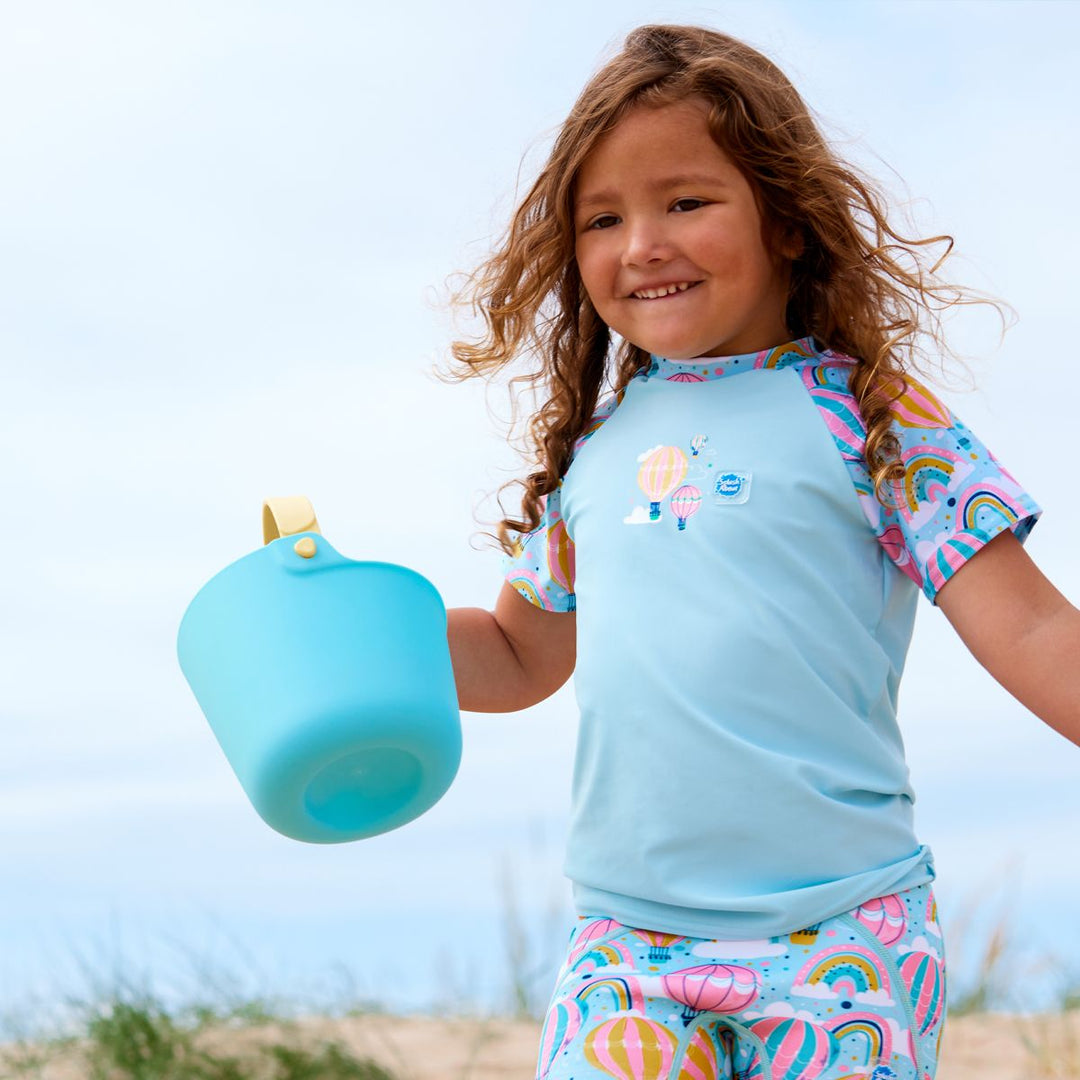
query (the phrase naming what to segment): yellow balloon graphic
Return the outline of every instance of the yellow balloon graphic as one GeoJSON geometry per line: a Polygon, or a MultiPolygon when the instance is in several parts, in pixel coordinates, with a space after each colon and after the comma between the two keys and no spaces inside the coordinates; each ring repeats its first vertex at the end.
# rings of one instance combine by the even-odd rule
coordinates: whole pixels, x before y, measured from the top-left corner
{"type": "Polygon", "coordinates": [[[649,453],[642,464],[638,474],[638,484],[650,501],[650,520],[658,520],[660,516],[660,504],[664,498],[680,484],[688,469],[688,463],[685,453],[677,446],[662,446],[649,453]]]}

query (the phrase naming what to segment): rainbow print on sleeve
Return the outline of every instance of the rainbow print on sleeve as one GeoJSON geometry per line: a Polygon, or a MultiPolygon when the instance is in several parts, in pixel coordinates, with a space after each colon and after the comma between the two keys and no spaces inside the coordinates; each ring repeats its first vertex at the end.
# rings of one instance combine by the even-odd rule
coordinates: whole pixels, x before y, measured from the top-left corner
{"type": "Polygon", "coordinates": [[[997,535],[1008,528],[1023,542],[1041,514],[1041,508],[965,425],[926,388],[909,377],[906,392],[892,405],[904,476],[892,487],[893,508],[884,508],[874,494],[864,456],[865,432],[857,404],[848,387],[853,361],[827,350],[819,359],[802,367],[800,375],[848,469],[866,517],[890,559],[934,602],[939,591],[958,569],[997,535]]]}

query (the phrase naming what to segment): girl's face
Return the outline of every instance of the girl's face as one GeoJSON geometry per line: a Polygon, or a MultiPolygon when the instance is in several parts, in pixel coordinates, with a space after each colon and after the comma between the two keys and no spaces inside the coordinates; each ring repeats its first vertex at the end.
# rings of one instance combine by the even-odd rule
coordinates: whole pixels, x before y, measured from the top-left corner
{"type": "Polygon", "coordinates": [[[790,340],[784,317],[789,287],[788,263],[779,271],[763,239],[762,219],[750,184],[708,133],[705,101],[694,98],[658,108],[636,107],[596,144],[578,173],[574,200],[576,257],[583,284],[600,317],[614,332],[648,352],[675,359],[757,352],[790,340]]]}

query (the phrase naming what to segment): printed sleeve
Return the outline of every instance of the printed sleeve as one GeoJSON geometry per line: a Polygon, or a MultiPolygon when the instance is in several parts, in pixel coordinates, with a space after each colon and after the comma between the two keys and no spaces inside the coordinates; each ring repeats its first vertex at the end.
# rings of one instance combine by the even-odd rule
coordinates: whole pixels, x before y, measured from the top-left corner
{"type": "Polygon", "coordinates": [[[538,528],[517,538],[514,555],[506,557],[504,567],[506,580],[523,596],[537,607],[547,611],[572,612],[576,609],[574,590],[575,561],[573,541],[569,537],[560,510],[561,485],[545,498],[543,515],[538,528]]]}
{"type": "MultiPolygon", "coordinates": [[[[542,518],[536,530],[518,537],[514,555],[504,558],[505,579],[522,595],[540,609],[562,612],[573,612],[577,609],[574,589],[575,575],[575,550],[561,512],[561,497],[562,481],[546,498],[542,518]]],[[[599,403],[586,428],[576,441],[573,449],[572,460],[576,458],[586,444],[611,416],[624,397],[625,389],[606,397],[599,403]]]]}
{"type": "Polygon", "coordinates": [[[975,435],[928,390],[909,378],[907,391],[894,405],[895,420],[892,428],[900,441],[904,477],[893,486],[893,510],[883,509],[875,532],[893,561],[919,585],[933,604],[945,583],[990,540],[1008,528],[1023,543],[1041,514],[1041,508],[975,435]]]}
{"type": "Polygon", "coordinates": [[[894,404],[893,430],[899,440],[904,476],[892,486],[892,508],[882,506],[874,493],[865,460],[865,429],[855,401],[848,388],[852,361],[830,356],[830,362],[803,370],[803,378],[845,461],[869,523],[891,560],[936,604],[937,593],[960,568],[994,537],[1008,528],[1023,543],[1041,514],[1041,508],[975,435],[936,396],[908,375],[906,392],[894,404]]]}

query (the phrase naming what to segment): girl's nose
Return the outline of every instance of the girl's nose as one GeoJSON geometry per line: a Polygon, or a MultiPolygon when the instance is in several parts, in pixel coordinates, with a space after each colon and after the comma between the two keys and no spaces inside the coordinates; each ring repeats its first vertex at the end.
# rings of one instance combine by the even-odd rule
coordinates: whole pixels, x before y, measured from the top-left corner
{"type": "Polygon", "coordinates": [[[625,234],[626,239],[622,260],[625,266],[641,266],[671,258],[672,248],[670,241],[662,227],[657,223],[649,221],[639,221],[630,225],[625,234]]]}

